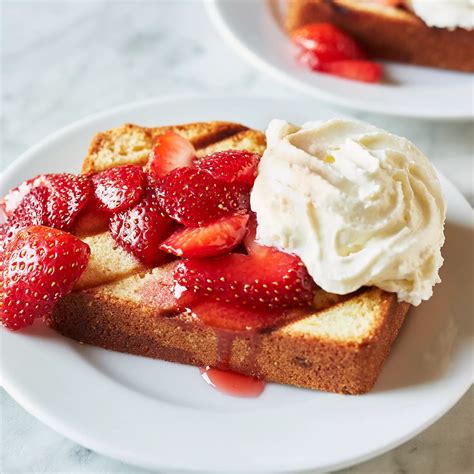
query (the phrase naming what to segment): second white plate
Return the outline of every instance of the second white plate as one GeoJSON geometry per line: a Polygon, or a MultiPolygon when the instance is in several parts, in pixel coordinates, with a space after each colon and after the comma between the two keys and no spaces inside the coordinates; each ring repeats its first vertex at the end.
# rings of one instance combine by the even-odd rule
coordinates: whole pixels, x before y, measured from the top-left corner
{"type": "Polygon", "coordinates": [[[377,84],[370,84],[338,78],[334,76],[309,71],[297,64],[295,60],[295,48],[281,26],[284,3],[279,0],[209,0],[207,4],[211,18],[224,39],[242,56],[261,70],[299,91],[333,103],[361,110],[399,116],[430,119],[459,120],[470,120],[474,115],[474,75],[472,74],[389,62],[385,63],[387,83],[377,84]]]}

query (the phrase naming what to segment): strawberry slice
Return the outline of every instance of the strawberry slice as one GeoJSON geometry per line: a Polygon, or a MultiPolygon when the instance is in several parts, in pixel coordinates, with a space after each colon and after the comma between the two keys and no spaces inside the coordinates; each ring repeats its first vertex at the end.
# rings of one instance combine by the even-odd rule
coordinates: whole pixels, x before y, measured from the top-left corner
{"type": "Polygon", "coordinates": [[[146,169],[158,177],[164,176],[173,170],[180,167],[186,167],[191,166],[196,153],[194,147],[189,141],[172,131],[168,131],[158,137],[152,150],[147,164],[146,169]]]}
{"type": "Polygon", "coordinates": [[[11,212],[9,217],[4,224],[0,225],[0,259],[9,244],[15,237],[20,230],[33,225],[48,225],[47,210],[47,204],[49,193],[47,189],[43,187],[33,188],[11,212]]]}
{"type": "Polygon", "coordinates": [[[103,232],[107,230],[110,216],[108,212],[99,210],[95,199],[91,198],[77,216],[70,230],[70,232],[77,236],[91,236],[103,232]]]}
{"type": "Polygon", "coordinates": [[[260,158],[259,154],[243,150],[228,150],[226,151],[218,152],[204,157],[196,163],[196,167],[209,171],[214,178],[230,183],[238,183],[252,189],[257,173],[257,169],[260,158]]]}
{"type": "Polygon", "coordinates": [[[309,69],[313,71],[321,71],[322,66],[322,62],[317,54],[309,50],[302,50],[296,54],[296,58],[298,62],[309,69]]]}
{"type": "Polygon", "coordinates": [[[164,251],[169,252],[179,257],[193,257],[197,258],[201,257],[218,256],[227,253],[241,242],[246,232],[246,226],[249,216],[245,214],[237,214],[222,218],[206,226],[193,228],[189,227],[182,228],[176,231],[170,236],[160,245],[160,249],[164,251]]]}
{"type": "Polygon", "coordinates": [[[125,209],[137,203],[143,193],[145,182],[145,175],[141,167],[136,165],[124,165],[105,170],[92,176],[91,181],[95,200],[99,209],[111,212],[117,212],[125,209]]]}
{"type": "Polygon", "coordinates": [[[50,192],[47,206],[49,226],[61,230],[69,230],[78,214],[86,204],[90,195],[91,187],[88,176],[82,175],[65,174],[52,174],[39,177],[35,181],[35,186],[44,186],[48,188],[50,192]]]}
{"type": "Polygon", "coordinates": [[[69,293],[86,267],[90,253],[89,246],[67,232],[41,226],[32,226],[20,231],[8,248],[4,266],[4,289],[2,305],[2,322],[8,329],[17,330],[32,324],[35,318],[47,315],[53,308],[55,303],[62,297],[69,293]]]}
{"type": "Polygon", "coordinates": [[[112,236],[124,249],[131,253],[138,259],[146,265],[151,266],[155,266],[163,263],[169,260],[169,254],[162,252],[159,248],[160,243],[168,236],[172,228],[173,224],[170,218],[166,215],[162,209],[156,188],[148,186],[145,190],[141,200],[136,205],[125,210],[112,215],[109,225],[112,236]]]}
{"type": "Polygon", "coordinates": [[[5,196],[0,200],[0,213],[6,220],[19,205],[23,199],[31,190],[34,186],[33,187],[34,178],[24,182],[17,187],[12,190],[5,196]]]}
{"type": "Polygon", "coordinates": [[[3,210],[2,213],[9,217],[32,190],[38,188],[46,188],[49,192],[47,202],[47,216],[45,224],[51,227],[63,230],[68,230],[71,226],[76,216],[88,201],[90,192],[90,185],[88,177],[84,175],[65,174],[53,174],[41,175],[25,182],[13,190],[3,198],[1,206],[3,210]]]}
{"type": "Polygon", "coordinates": [[[211,326],[233,331],[246,331],[249,327],[255,330],[264,329],[265,327],[277,325],[292,318],[286,311],[271,310],[270,308],[262,309],[261,308],[253,309],[234,304],[234,302],[228,303],[214,299],[206,298],[188,291],[185,291],[178,299],[178,303],[184,312],[190,312],[207,326],[211,326]]]}
{"type": "Polygon", "coordinates": [[[241,211],[246,211],[249,207],[249,193],[247,187],[234,183],[227,183],[215,179],[208,171],[195,168],[178,168],[160,180],[159,185],[159,193],[165,210],[169,216],[185,226],[194,227],[205,225],[224,216],[241,211]]]}
{"type": "Polygon", "coordinates": [[[293,42],[307,50],[312,51],[317,57],[320,62],[323,63],[340,60],[353,59],[365,59],[366,56],[359,44],[350,36],[330,23],[310,23],[293,31],[291,35],[293,42]]]}
{"type": "Polygon", "coordinates": [[[299,258],[270,247],[263,247],[257,252],[250,255],[234,254],[208,259],[185,259],[178,264],[174,275],[178,290],[184,288],[199,295],[209,297],[215,300],[239,305],[247,308],[268,310],[307,306],[311,303],[314,297],[315,284],[308,274],[306,269],[299,258]]]}
{"type": "Polygon", "coordinates": [[[371,83],[378,82],[381,80],[383,73],[382,65],[371,61],[342,60],[340,61],[336,61],[322,65],[321,71],[348,79],[371,83]]]}

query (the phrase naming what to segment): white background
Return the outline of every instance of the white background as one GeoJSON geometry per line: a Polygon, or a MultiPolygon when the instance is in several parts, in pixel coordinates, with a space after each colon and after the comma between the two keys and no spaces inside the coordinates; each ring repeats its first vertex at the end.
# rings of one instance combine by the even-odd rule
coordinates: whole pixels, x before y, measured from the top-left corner
{"type": "MultiPolygon", "coordinates": [[[[279,85],[243,62],[216,34],[200,1],[189,0],[106,2],[28,1],[2,1],[1,30],[1,95],[2,99],[1,168],[5,167],[27,148],[51,132],[95,111],[139,99],[180,93],[211,92],[230,94],[246,93],[291,96],[296,92],[279,85]]],[[[93,453],[59,436],[29,415],[2,390],[0,410],[1,418],[0,471],[6,473],[46,472],[88,473],[145,472],[93,453]]],[[[467,473],[472,469],[473,415],[473,393],[472,389],[449,414],[414,440],[383,456],[346,471],[353,473],[467,473]]],[[[474,199],[473,184],[473,124],[432,123],[357,113],[358,117],[412,139],[458,187],[472,204],[474,199]]],[[[314,101],[315,110],[330,106],[314,101]]]]}

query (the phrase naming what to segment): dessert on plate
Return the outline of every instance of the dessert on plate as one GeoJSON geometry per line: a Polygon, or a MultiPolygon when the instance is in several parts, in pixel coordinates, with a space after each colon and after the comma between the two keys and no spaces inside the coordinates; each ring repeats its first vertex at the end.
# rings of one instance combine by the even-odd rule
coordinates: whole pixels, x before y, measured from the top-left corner
{"type": "Polygon", "coordinates": [[[342,30],[356,41],[370,57],[390,60],[419,65],[470,72],[474,72],[474,4],[473,0],[287,0],[286,27],[291,33],[311,23],[328,23],[342,30]]]}
{"type": "Polygon", "coordinates": [[[127,125],[95,135],[84,162],[82,174],[47,174],[30,179],[11,191],[0,202],[5,222],[0,226],[2,278],[2,322],[8,329],[19,330],[41,317],[53,329],[72,339],[112,350],[237,373],[263,380],[320,390],[351,394],[364,393],[372,388],[409,309],[432,296],[432,288],[439,280],[445,206],[438,178],[428,159],[408,140],[360,122],[336,119],[325,122],[309,122],[300,127],[281,120],[272,120],[265,134],[235,123],[213,122],[154,128],[127,125]]]}

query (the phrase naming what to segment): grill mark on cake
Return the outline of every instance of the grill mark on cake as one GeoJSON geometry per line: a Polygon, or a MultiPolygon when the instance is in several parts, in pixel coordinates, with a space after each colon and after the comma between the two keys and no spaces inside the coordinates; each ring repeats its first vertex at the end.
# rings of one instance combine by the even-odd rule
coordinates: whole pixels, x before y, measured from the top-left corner
{"type": "Polygon", "coordinates": [[[179,316],[182,314],[182,311],[178,308],[174,309],[172,309],[161,311],[160,314],[161,317],[169,319],[178,317],[179,316]]]}
{"type": "Polygon", "coordinates": [[[332,0],[324,0],[324,3],[328,5],[331,9],[338,13],[343,14],[347,14],[348,12],[348,10],[343,6],[337,3],[336,3],[332,0]]]}
{"type": "Polygon", "coordinates": [[[198,137],[194,140],[190,140],[197,151],[207,148],[209,146],[217,144],[222,141],[226,140],[242,132],[249,130],[248,127],[238,124],[233,124],[227,128],[208,134],[202,137],[198,137]]]}

